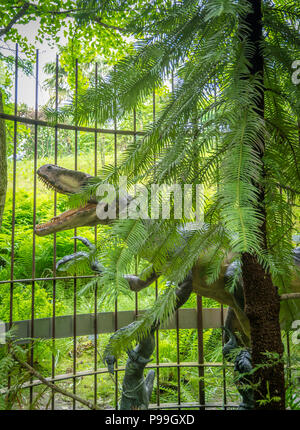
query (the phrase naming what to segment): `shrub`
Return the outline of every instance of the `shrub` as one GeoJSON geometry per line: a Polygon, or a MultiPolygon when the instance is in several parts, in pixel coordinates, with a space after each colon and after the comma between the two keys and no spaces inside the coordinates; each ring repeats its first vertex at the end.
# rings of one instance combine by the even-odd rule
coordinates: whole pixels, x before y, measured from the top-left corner
{"type": "MultiPolygon", "coordinates": [[[[32,284],[15,284],[13,290],[13,320],[16,321],[31,319],[32,293],[32,284]]],[[[47,291],[37,283],[35,283],[34,293],[35,309],[35,318],[40,318],[52,316],[52,303],[51,298],[47,291]]],[[[0,295],[0,319],[6,322],[9,322],[10,306],[10,285],[5,284],[1,286],[0,295]]],[[[60,301],[56,300],[56,314],[62,314],[64,311],[64,306],[60,301]]]]}

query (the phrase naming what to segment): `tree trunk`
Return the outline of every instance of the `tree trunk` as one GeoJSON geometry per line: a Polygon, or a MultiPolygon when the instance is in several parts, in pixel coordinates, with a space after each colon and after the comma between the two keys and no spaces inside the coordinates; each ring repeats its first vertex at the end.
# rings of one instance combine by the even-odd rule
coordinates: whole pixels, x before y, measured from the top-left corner
{"type": "Polygon", "coordinates": [[[285,393],[284,366],[282,360],[283,348],[279,320],[279,315],[280,303],[276,288],[273,285],[270,275],[266,273],[255,257],[249,254],[242,255],[245,304],[245,313],[249,319],[251,340],[252,356],[252,364],[254,368],[263,364],[269,364],[264,367],[259,368],[255,371],[253,381],[256,386],[254,396],[256,404],[256,409],[285,409],[285,393]],[[263,353],[278,353],[277,359],[273,362],[263,353]],[[266,403],[257,403],[261,400],[269,399],[271,400],[266,403]]]}
{"type": "MultiPolygon", "coordinates": [[[[6,142],[6,138],[5,121],[0,117],[0,228],[1,228],[5,203],[7,187],[7,163],[6,142]]],[[[3,106],[2,93],[0,89],[0,112],[3,113],[3,106]]]]}
{"type": "MultiPolygon", "coordinates": [[[[277,290],[273,284],[270,274],[265,271],[255,256],[246,253],[242,254],[242,273],[244,286],[245,312],[249,319],[250,325],[252,356],[253,368],[270,362],[264,353],[268,352],[277,354],[279,360],[267,366],[258,367],[258,369],[254,374],[255,394],[255,409],[285,409],[284,365],[282,360],[283,348],[279,320],[280,301],[277,290]],[[268,398],[269,402],[259,402],[268,398]]],[[[252,6],[253,13],[246,15],[245,22],[250,29],[247,35],[255,47],[255,51],[251,59],[251,74],[259,73],[263,82],[263,58],[259,44],[263,38],[261,0],[249,0],[252,6]]],[[[264,188],[256,182],[259,196],[258,201],[258,208],[264,221],[261,227],[263,248],[267,249],[266,213],[264,204],[265,196],[264,188]]],[[[261,97],[257,104],[257,113],[264,118],[264,92],[261,90],[261,97]]],[[[264,144],[260,150],[259,155],[263,163],[264,144]]],[[[263,168],[263,177],[266,178],[265,172],[263,168]]]]}

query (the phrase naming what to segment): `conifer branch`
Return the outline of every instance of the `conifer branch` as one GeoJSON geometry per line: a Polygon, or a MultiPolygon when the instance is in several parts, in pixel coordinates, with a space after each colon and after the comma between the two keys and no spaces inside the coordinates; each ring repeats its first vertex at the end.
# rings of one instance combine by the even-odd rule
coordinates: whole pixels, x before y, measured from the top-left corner
{"type": "Polygon", "coordinates": [[[1,37],[9,32],[13,26],[15,24],[26,14],[28,9],[30,6],[30,5],[27,1],[21,8],[19,11],[4,28],[0,29],[0,37],[1,37]]]}
{"type": "Polygon", "coordinates": [[[63,395],[81,403],[86,406],[90,409],[97,410],[101,410],[98,406],[72,393],[71,393],[52,383],[45,378],[36,370],[30,365],[26,362],[22,360],[12,351],[11,354],[15,361],[16,361],[25,369],[38,379],[45,385],[52,390],[57,392],[63,395]]]}

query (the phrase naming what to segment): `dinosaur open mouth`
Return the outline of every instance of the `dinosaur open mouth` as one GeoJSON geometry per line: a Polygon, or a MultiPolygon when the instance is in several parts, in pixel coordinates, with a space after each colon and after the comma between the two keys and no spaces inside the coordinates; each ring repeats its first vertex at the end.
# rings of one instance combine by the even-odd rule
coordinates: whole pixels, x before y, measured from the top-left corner
{"type": "Polygon", "coordinates": [[[84,226],[92,226],[96,225],[98,220],[96,214],[96,203],[88,203],[86,206],[78,208],[68,210],[59,215],[54,217],[49,221],[35,226],[35,233],[39,236],[45,236],[49,234],[54,233],[61,231],[84,226]]]}
{"type": "MultiPolygon", "coordinates": [[[[96,225],[99,221],[96,214],[96,208],[97,204],[94,202],[88,202],[85,206],[68,210],[64,212],[57,216],[55,216],[50,220],[44,223],[38,224],[35,227],[35,233],[39,236],[45,236],[49,234],[54,233],[61,231],[75,228],[83,226],[92,226],[96,225]]],[[[55,191],[59,193],[69,194],[71,193],[55,185],[49,181],[37,171],[37,175],[39,180],[49,189],[55,191]]]]}

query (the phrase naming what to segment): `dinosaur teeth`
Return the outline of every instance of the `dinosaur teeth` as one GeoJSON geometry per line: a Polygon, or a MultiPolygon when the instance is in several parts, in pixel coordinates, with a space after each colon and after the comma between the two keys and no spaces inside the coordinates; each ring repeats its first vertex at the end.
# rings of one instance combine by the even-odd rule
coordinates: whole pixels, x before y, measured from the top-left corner
{"type": "Polygon", "coordinates": [[[78,227],[86,225],[95,225],[97,220],[96,211],[96,203],[90,203],[83,207],[68,210],[59,215],[55,216],[50,220],[44,223],[36,225],[35,228],[36,234],[40,236],[44,236],[54,232],[56,232],[68,229],[72,227],[78,227]]]}
{"type": "Polygon", "coordinates": [[[60,190],[56,187],[47,181],[44,177],[40,176],[38,176],[38,179],[48,188],[46,189],[52,190],[58,192],[60,192],[60,190]]]}

